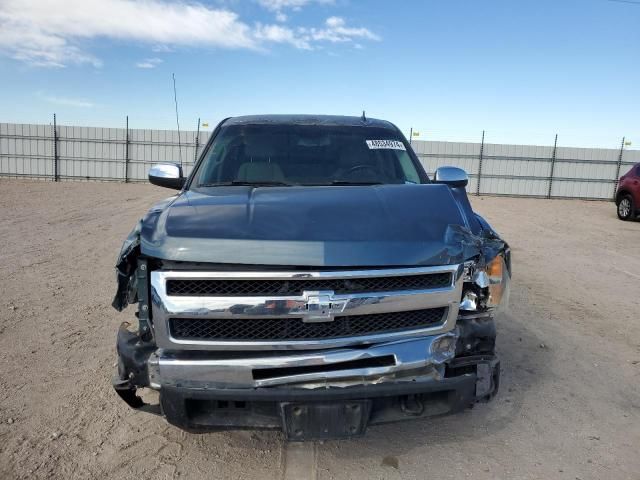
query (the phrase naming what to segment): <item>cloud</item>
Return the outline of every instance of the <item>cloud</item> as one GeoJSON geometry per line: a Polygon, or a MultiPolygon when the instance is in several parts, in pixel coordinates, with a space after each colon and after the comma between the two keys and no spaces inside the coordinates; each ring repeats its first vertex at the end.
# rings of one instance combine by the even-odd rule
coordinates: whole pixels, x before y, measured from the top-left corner
{"type": "Polygon", "coordinates": [[[333,5],[336,0],[257,0],[259,4],[268,10],[275,13],[275,17],[277,21],[282,23],[288,21],[288,15],[283,11],[288,10],[299,11],[306,6],[313,3],[318,4],[333,5]]]}
{"type": "MultiPolygon", "coordinates": [[[[159,53],[183,46],[203,48],[215,48],[263,50],[270,44],[288,44],[298,49],[313,50],[322,42],[345,42],[380,39],[365,27],[350,27],[342,17],[329,17],[321,28],[295,27],[257,23],[250,25],[242,21],[236,13],[224,8],[214,8],[196,2],[157,0],[66,0],[63,6],[51,0],[0,0],[0,53],[34,66],[63,67],[72,64],[89,64],[99,68],[103,62],[88,51],[94,42],[106,39],[111,41],[148,44],[152,50],[159,53]]],[[[286,20],[283,9],[299,9],[310,3],[333,3],[333,0],[258,0],[266,8],[281,14],[279,21],[286,20]]],[[[141,68],[153,68],[158,62],[143,61],[136,65],[141,68]]]]}
{"type": "Polygon", "coordinates": [[[159,58],[149,58],[137,63],[136,62],[136,67],[144,69],[152,69],[154,68],[163,62],[163,60],[159,58]]]}
{"type": "MultiPolygon", "coordinates": [[[[321,42],[338,43],[354,42],[356,40],[370,40],[379,41],[380,37],[364,27],[355,28],[347,26],[346,21],[340,17],[331,17],[326,20],[324,28],[311,28],[299,27],[295,29],[280,25],[267,25],[257,24],[254,34],[255,38],[261,41],[289,44],[299,49],[310,50],[318,49],[317,44],[321,42]]],[[[353,47],[359,49],[363,48],[362,44],[356,42],[353,47]]]]}
{"type": "Polygon", "coordinates": [[[307,50],[311,50],[312,47],[307,37],[298,35],[295,31],[287,27],[276,25],[264,25],[258,24],[255,33],[257,39],[275,43],[284,43],[289,44],[299,49],[307,50]]]}
{"type": "Polygon", "coordinates": [[[157,44],[159,45],[154,45],[151,49],[153,52],[158,53],[167,53],[175,51],[170,47],[168,45],[162,44],[157,44]]]}
{"type": "Polygon", "coordinates": [[[380,37],[364,27],[355,28],[347,26],[346,21],[340,17],[333,16],[326,19],[324,28],[319,29],[313,28],[302,31],[310,40],[319,41],[326,41],[334,43],[343,42],[350,42],[356,39],[380,41],[380,37]]]}
{"type": "Polygon", "coordinates": [[[276,12],[280,12],[283,10],[288,9],[299,10],[303,7],[307,5],[312,3],[325,4],[334,4],[334,0],[258,0],[258,3],[267,9],[276,12]]]}
{"type": "Polygon", "coordinates": [[[237,14],[228,10],[209,8],[199,3],[169,2],[161,0],[66,0],[63,6],[58,2],[47,0],[1,0],[0,5],[0,50],[19,60],[35,65],[60,67],[70,63],[90,63],[97,66],[101,62],[82,49],[90,39],[103,37],[118,40],[136,41],[153,44],[186,45],[196,45],[229,48],[258,48],[248,25],[240,21],[237,14]]]}
{"type": "Polygon", "coordinates": [[[46,95],[41,92],[38,92],[38,96],[47,102],[59,105],[66,106],[81,108],[92,108],[96,105],[94,103],[81,99],[72,98],[46,95]]]}

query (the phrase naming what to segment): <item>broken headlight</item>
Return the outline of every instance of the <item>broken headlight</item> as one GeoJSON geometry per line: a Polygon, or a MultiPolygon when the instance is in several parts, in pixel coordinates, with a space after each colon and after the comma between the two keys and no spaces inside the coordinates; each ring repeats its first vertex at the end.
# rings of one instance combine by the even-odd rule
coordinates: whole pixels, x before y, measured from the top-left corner
{"type": "Polygon", "coordinates": [[[505,255],[509,254],[505,252],[505,254],[499,254],[489,263],[482,267],[477,266],[474,261],[465,265],[465,281],[463,293],[460,305],[460,311],[466,311],[479,312],[489,310],[493,310],[499,307],[504,308],[508,304],[508,300],[510,288],[510,274],[505,255]]]}

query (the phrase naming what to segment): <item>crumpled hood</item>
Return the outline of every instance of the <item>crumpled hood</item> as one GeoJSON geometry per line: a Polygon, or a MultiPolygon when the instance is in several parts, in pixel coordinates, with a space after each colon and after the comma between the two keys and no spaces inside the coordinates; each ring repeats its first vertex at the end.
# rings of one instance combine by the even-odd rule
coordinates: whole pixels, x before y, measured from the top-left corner
{"type": "Polygon", "coordinates": [[[482,229],[468,202],[464,189],[452,189],[443,184],[420,185],[341,186],[321,187],[220,187],[184,192],[171,201],[160,204],[149,212],[142,222],[140,238],[142,254],[167,260],[237,264],[326,266],[408,266],[446,264],[462,261],[467,254],[466,246],[477,242],[471,238],[481,233],[482,229]]]}

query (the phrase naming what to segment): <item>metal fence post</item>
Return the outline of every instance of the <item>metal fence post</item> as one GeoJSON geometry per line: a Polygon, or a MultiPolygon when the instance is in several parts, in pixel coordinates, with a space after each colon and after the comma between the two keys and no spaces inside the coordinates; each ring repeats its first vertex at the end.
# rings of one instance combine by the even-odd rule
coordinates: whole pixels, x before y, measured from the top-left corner
{"type": "Polygon", "coordinates": [[[621,143],[621,145],[617,163],[616,174],[614,180],[614,187],[613,191],[612,198],[615,202],[615,197],[619,181],[621,166],[623,158],[623,154],[625,142],[625,137],[623,137],[621,143]]]}
{"type": "Polygon", "coordinates": [[[124,179],[125,183],[128,183],[129,177],[128,179],[129,157],[129,137],[128,118],[128,114],[126,117],[126,122],[125,145],[125,158],[124,175],[124,179]]]}
{"type": "Polygon", "coordinates": [[[554,170],[556,157],[557,147],[557,142],[558,136],[556,133],[555,137],[553,150],[551,159],[550,174],[549,178],[547,198],[551,198],[553,178],[554,178],[554,170]]]}
{"type": "Polygon", "coordinates": [[[199,140],[200,124],[200,118],[198,118],[197,127],[197,131],[195,139],[195,145],[194,162],[194,166],[197,161],[198,157],[199,140]]]}
{"type": "Polygon", "coordinates": [[[59,168],[58,162],[59,164],[58,145],[57,124],[56,119],[56,115],[54,112],[53,117],[53,136],[54,158],[54,181],[57,182],[59,181],[59,168]]]}
{"type": "Polygon", "coordinates": [[[477,182],[476,195],[479,196],[480,194],[480,186],[482,173],[483,153],[484,145],[485,131],[483,130],[482,134],[482,138],[480,151],[479,158],[478,175],[477,182]]]}

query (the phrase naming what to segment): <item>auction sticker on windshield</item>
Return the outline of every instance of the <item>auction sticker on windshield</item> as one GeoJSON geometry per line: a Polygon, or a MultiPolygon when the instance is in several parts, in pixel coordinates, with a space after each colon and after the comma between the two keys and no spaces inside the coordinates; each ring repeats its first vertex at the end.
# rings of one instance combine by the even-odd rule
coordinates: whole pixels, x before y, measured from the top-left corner
{"type": "Polygon", "coordinates": [[[395,140],[366,140],[366,143],[369,149],[386,149],[403,150],[407,150],[402,142],[395,140]]]}

